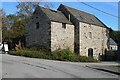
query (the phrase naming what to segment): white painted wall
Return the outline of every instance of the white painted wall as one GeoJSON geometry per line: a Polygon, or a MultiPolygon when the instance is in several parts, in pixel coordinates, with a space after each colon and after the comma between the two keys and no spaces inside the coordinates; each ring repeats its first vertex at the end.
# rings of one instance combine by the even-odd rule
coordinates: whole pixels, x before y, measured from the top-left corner
{"type": "Polygon", "coordinates": [[[112,50],[115,51],[113,50],[117,51],[118,50],[118,46],[116,45],[109,45],[109,50],[112,50]]]}

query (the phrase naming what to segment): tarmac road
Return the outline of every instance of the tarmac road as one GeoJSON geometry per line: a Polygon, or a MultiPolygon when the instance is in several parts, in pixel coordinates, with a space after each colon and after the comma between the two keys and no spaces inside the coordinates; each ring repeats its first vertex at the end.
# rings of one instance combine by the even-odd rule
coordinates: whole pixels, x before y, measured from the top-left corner
{"type": "Polygon", "coordinates": [[[92,66],[96,65],[98,66],[103,65],[101,66],[106,65],[104,66],[113,65],[117,65],[119,64],[112,62],[114,63],[86,63],[72,62],[68,62],[58,61],[50,60],[40,59],[30,58],[15,56],[10,55],[2,54],[2,61],[0,61],[1,64],[2,62],[2,78],[118,78],[118,75],[107,72],[96,70],[85,66],[92,66]]]}

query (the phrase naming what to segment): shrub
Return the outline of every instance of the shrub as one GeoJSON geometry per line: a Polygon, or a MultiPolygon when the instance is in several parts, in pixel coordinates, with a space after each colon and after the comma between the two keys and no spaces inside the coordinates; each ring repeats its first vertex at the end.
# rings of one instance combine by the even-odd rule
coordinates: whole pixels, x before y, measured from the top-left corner
{"type": "Polygon", "coordinates": [[[68,49],[65,49],[61,50],[57,50],[52,52],[52,55],[53,59],[60,60],[64,61],[62,60],[67,61],[69,60],[69,55],[72,55],[72,52],[68,49]]]}
{"type": "Polygon", "coordinates": [[[10,54],[18,56],[23,56],[33,58],[39,58],[46,59],[57,60],[64,61],[79,62],[96,62],[98,61],[92,58],[93,57],[80,56],[73,53],[68,49],[58,50],[51,52],[50,52],[46,50],[44,50],[37,48],[33,47],[35,48],[29,48],[31,49],[25,48],[24,48],[20,50],[14,51],[10,51],[10,54]]]}

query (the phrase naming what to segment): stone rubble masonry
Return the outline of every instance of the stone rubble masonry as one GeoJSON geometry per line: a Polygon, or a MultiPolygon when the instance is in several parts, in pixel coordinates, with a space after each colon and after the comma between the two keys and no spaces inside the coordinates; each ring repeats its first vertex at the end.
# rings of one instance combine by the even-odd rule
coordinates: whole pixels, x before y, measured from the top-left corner
{"type": "MultiPolygon", "coordinates": [[[[93,49],[93,55],[95,59],[98,59],[99,55],[101,55],[105,53],[105,49],[107,50],[108,48],[107,43],[108,39],[107,32],[107,28],[106,28],[99,26],[94,25],[85,23],[83,22],[79,22],[72,14],[68,13],[64,13],[66,17],[70,15],[70,20],[73,24],[66,24],[66,28],[63,28],[62,23],[63,25],[63,23],[52,21],[46,15],[43,11],[38,8],[34,13],[29,23],[26,28],[26,46],[29,47],[36,46],[40,46],[51,51],[53,51],[57,49],[64,49],[68,48],[72,51],[78,51],[79,54],[83,56],[88,56],[88,49],[91,48],[93,49]],[[39,28],[36,28],[36,23],[39,22],[39,28]],[[89,38],[89,34],[91,31],[92,37],[93,38],[89,38]]],[[[63,10],[62,12],[64,12],[63,10]]]]}
{"type": "Polygon", "coordinates": [[[74,51],[74,25],[70,24],[66,24],[66,28],[64,28],[62,27],[62,23],[51,21],[48,19],[48,17],[39,9],[37,10],[36,11],[32,17],[30,22],[29,23],[26,28],[26,45],[27,47],[38,46],[45,48],[45,49],[53,51],[57,49],[64,49],[68,48],[72,51],[74,51]],[[39,26],[38,30],[36,27],[36,23],[39,22],[39,26]]]}
{"type": "Polygon", "coordinates": [[[108,38],[106,34],[106,30],[108,29],[99,26],[87,24],[87,23],[80,22],[80,27],[79,25],[80,29],[79,32],[80,30],[80,50],[79,48],[80,52],[80,55],[84,56],[88,56],[88,49],[91,48],[93,49],[93,55],[95,59],[98,59],[100,53],[102,55],[103,52],[104,54],[105,49],[109,49],[108,48],[107,44],[108,38]],[[92,38],[89,37],[89,32],[91,32],[92,36],[92,38]]]}
{"type": "Polygon", "coordinates": [[[32,17],[30,22],[29,23],[26,28],[26,45],[27,47],[38,46],[48,49],[50,49],[50,42],[51,38],[50,33],[51,25],[50,21],[46,15],[38,8],[32,17]],[[39,21],[39,28],[36,27],[36,23],[38,23],[39,21]]]}
{"type": "Polygon", "coordinates": [[[62,23],[55,22],[51,22],[51,50],[53,51],[57,49],[64,49],[68,48],[73,51],[74,51],[74,25],[66,24],[66,28],[64,28],[62,27],[62,23]]]}

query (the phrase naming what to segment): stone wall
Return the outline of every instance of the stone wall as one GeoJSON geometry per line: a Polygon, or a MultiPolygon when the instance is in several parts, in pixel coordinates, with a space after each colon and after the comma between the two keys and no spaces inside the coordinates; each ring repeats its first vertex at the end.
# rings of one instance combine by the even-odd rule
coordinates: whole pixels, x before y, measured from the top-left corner
{"type": "Polygon", "coordinates": [[[107,43],[108,37],[107,38],[106,28],[101,27],[99,26],[91,25],[86,23],[80,22],[80,55],[84,56],[88,56],[88,49],[91,48],[93,49],[93,54],[94,58],[98,59],[99,54],[102,55],[102,52],[104,54],[105,49],[109,48],[107,47],[107,43]]]}
{"type": "Polygon", "coordinates": [[[74,26],[69,24],[66,24],[66,28],[64,28],[62,27],[62,23],[55,22],[51,22],[51,51],[53,51],[57,49],[64,49],[68,48],[72,50],[73,52],[74,50],[74,26]]]}
{"type": "Polygon", "coordinates": [[[61,6],[57,9],[59,10],[65,15],[67,19],[71,21],[75,27],[74,30],[74,52],[78,54],[79,52],[79,48],[80,50],[79,45],[80,45],[79,42],[79,37],[80,39],[79,32],[79,22],[73,14],[64,7],[62,6],[61,6]]]}
{"type": "Polygon", "coordinates": [[[37,8],[34,13],[33,16],[32,16],[30,21],[26,28],[26,45],[27,47],[38,46],[48,49],[50,49],[50,44],[51,46],[50,42],[50,38],[51,39],[50,35],[51,31],[50,33],[51,29],[50,31],[51,25],[49,18],[42,12],[40,8],[37,8]],[[37,24],[39,21],[39,27],[37,27],[37,26],[36,22],[37,24]]]}
{"type": "Polygon", "coordinates": [[[80,22],[69,12],[65,12],[63,8],[63,11],[62,11],[65,15],[74,25],[68,24],[66,24],[66,27],[62,27],[63,23],[62,23],[51,21],[49,19],[40,9],[36,9],[33,16],[32,17],[30,22],[26,28],[26,46],[28,46],[28,47],[37,45],[43,47],[52,51],[59,49],[63,49],[70,48],[71,50],[76,52],[83,56],[88,56],[88,49],[91,48],[93,49],[93,54],[94,58],[98,59],[98,56],[104,54],[106,48],[107,50],[108,48],[107,44],[108,38],[106,31],[108,29],[99,26],[87,24],[87,23],[80,22]],[[39,28],[36,27],[36,23],[39,22],[39,28]]]}

